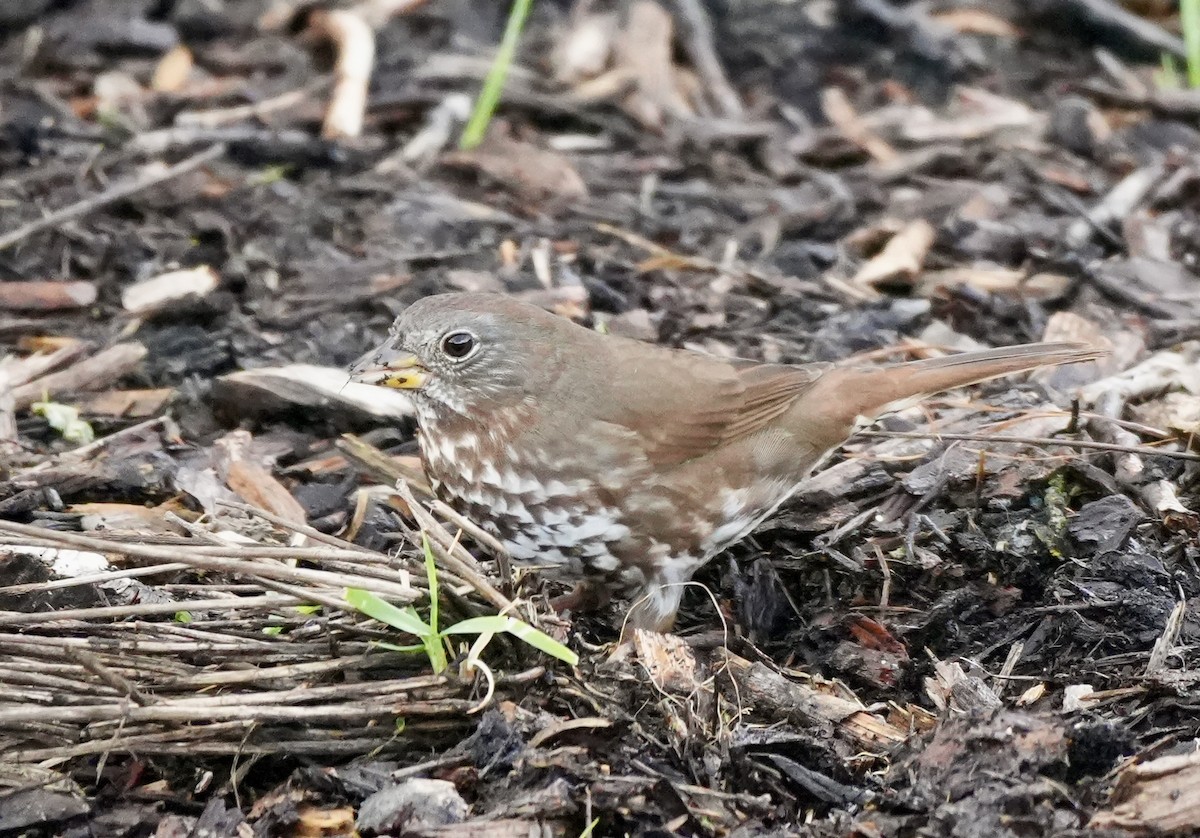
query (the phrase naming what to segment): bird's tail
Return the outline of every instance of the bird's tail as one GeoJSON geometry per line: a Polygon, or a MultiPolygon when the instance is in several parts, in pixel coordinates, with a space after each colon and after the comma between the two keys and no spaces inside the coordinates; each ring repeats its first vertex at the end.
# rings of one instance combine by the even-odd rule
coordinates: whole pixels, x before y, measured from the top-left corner
{"type": "Polygon", "coordinates": [[[1056,343],[1039,343],[960,353],[948,356],[890,365],[863,367],[849,365],[832,368],[816,382],[814,389],[831,388],[827,398],[809,399],[810,403],[826,405],[835,414],[828,417],[834,425],[854,424],[863,419],[870,420],[924,397],[955,388],[1038,368],[1094,360],[1107,355],[1106,350],[1081,344],[1060,342],[1056,343]]]}

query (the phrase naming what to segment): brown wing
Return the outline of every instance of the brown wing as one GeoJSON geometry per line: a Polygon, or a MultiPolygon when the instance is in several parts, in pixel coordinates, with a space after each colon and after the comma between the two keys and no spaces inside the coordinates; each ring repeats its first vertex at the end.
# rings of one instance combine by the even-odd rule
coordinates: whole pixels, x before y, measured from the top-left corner
{"type": "Polygon", "coordinates": [[[591,415],[602,421],[620,426],[636,434],[648,459],[657,466],[677,465],[703,455],[720,446],[760,430],[789,409],[799,395],[809,389],[825,369],[825,364],[799,367],[726,360],[641,344],[623,345],[618,375],[610,367],[605,385],[595,388],[599,395],[593,401],[591,415]]]}

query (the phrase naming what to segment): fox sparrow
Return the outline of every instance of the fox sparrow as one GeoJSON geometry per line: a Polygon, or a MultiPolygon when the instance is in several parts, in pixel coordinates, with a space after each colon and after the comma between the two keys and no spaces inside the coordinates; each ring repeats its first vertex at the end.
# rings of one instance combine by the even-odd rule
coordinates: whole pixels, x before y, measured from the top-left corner
{"type": "Polygon", "coordinates": [[[700,566],[747,535],[783,502],[822,459],[850,436],[858,423],[914,398],[1015,372],[1096,358],[1104,353],[1072,344],[1046,343],[987,350],[894,365],[782,365],[727,360],[602,334],[501,294],[449,294],[422,298],[398,317],[386,343],[356,363],[351,373],[356,381],[413,391],[424,469],[437,494],[498,538],[516,561],[550,568],[562,577],[585,581],[600,593],[632,588],[635,600],[628,618],[632,626],[668,631],[677,613],[683,586],[700,566]]]}

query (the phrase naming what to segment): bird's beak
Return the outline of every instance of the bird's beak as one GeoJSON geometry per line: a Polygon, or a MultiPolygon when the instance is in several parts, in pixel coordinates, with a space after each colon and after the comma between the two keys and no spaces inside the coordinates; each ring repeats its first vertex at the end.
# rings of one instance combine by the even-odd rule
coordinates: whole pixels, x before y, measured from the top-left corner
{"type": "Polygon", "coordinates": [[[355,382],[397,389],[420,389],[425,385],[428,378],[428,371],[420,363],[415,354],[385,345],[367,354],[354,363],[350,369],[350,379],[355,382]]]}

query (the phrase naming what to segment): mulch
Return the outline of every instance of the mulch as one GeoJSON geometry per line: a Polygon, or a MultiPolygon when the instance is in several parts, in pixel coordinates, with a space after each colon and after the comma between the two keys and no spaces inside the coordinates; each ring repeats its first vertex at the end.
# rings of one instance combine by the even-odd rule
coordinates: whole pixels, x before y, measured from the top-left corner
{"type": "Polygon", "coordinates": [[[1176,4],[1098,0],[794,3],[766,0],[535,3],[498,111],[479,147],[456,145],[504,27],[506,6],[459,1],[339,3],[42,0],[0,9],[0,759],[0,834],[43,835],[802,836],[1024,836],[1192,834],[1200,830],[1200,619],[1191,603],[1200,593],[1200,92],[1188,88],[1176,4]],[[503,291],[609,332],[708,352],[780,362],[905,359],[952,349],[1049,339],[1085,340],[1111,349],[1107,360],[940,396],[887,417],[846,444],[770,522],[698,574],[674,636],[637,634],[618,647],[621,606],[560,617],[548,605],[554,585],[496,560],[465,523],[425,498],[408,402],[346,381],[345,370],[412,300],[449,289],[503,291]],[[436,561],[442,623],[504,611],[538,627],[580,655],[573,667],[502,634],[472,652],[473,637],[455,638],[442,674],[400,634],[350,608],[343,593],[359,587],[428,616],[427,544],[436,561]]]}

